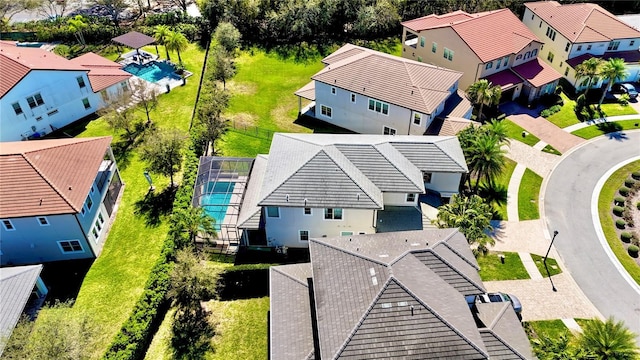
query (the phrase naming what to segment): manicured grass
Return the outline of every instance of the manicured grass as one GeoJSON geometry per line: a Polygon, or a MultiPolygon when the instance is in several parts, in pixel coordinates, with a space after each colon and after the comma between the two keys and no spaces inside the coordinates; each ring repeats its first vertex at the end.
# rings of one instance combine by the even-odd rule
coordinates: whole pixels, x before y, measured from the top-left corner
{"type": "Polygon", "coordinates": [[[507,134],[509,138],[519,141],[526,144],[530,146],[534,145],[540,141],[535,135],[528,133],[524,138],[522,135],[524,129],[518,125],[507,119],[502,120],[507,130],[507,134]]]}
{"type": "MultiPolygon", "coordinates": [[[[517,163],[511,159],[505,158],[504,164],[504,168],[500,176],[494,180],[495,184],[503,186],[505,190],[508,189],[508,185],[512,175],[517,163]]],[[[508,220],[507,211],[506,196],[504,203],[497,205],[493,204],[496,211],[500,218],[504,220],[508,220]]]]}
{"type": "MultiPolygon", "coordinates": [[[[558,265],[556,260],[548,257],[546,261],[550,276],[556,275],[562,273],[562,271],[558,265]]],[[[548,276],[547,271],[544,265],[543,261],[544,257],[536,254],[530,254],[535,263],[539,271],[544,277],[548,276]]]]}
{"type": "Polygon", "coordinates": [[[211,311],[218,324],[213,342],[214,351],[206,355],[206,359],[217,360],[236,360],[267,359],[267,312],[269,308],[269,297],[252,299],[229,301],[211,301],[206,304],[211,311]]]}
{"type": "Polygon", "coordinates": [[[598,211],[602,228],[608,243],[614,253],[620,262],[632,278],[640,285],[640,267],[628,254],[621,241],[616,234],[615,227],[610,210],[611,203],[616,195],[618,189],[631,172],[636,171],[640,168],[640,161],[636,161],[622,167],[612,174],[610,178],[605,183],[599,196],[598,203],[598,211]]]}
{"type": "Polygon", "coordinates": [[[556,155],[563,155],[559,151],[550,145],[546,145],[542,150],[544,152],[556,155]]]}
{"type": "Polygon", "coordinates": [[[599,124],[580,129],[572,132],[575,135],[581,137],[585,139],[590,139],[602,135],[613,132],[627,130],[640,129],[640,118],[633,120],[625,120],[621,121],[609,122],[599,124]]]}
{"type": "Polygon", "coordinates": [[[539,193],[542,181],[542,177],[531,170],[527,168],[524,173],[518,192],[518,215],[520,220],[530,220],[539,219],[538,203],[539,193]]]}
{"type": "Polygon", "coordinates": [[[556,338],[563,334],[571,335],[571,333],[561,320],[557,319],[558,320],[552,320],[530,321],[524,323],[525,328],[530,340],[537,338],[556,338]]]}
{"type": "MultiPolygon", "coordinates": [[[[85,278],[73,308],[68,311],[85,310],[91,317],[91,321],[97,325],[100,329],[91,348],[93,358],[98,358],[102,356],[125,320],[130,316],[133,306],[142,293],[151,269],[159,256],[161,247],[168,230],[168,213],[160,211],[158,215],[144,209],[150,199],[147,195],[148,184],[142,174],[146,166],[138,157],[138,148],[134,145],[129,151],[114,151],[125,187],[115,220],[100,256],[94,263],[85,278]]],[[[151,115],[155,125],[160,128],[176,128],[187,131],[197,90],[199,75],[204,56],[204,51],[191,44],[188,49],[181,54],[187,69],[195,74],[189,80],[186,86],[176,88],[169,93],[160,96],[158,105],[151,115]]],[[[114,133],[103,120],[98,119],[86,124],[82,124],[68,130],[80,137],[105,136],[109,135],[114,137],[112,145],[117,149],[122,143],[121,133],[114,133]]],[[[152,175],[156,189],[156,195],[161,195],[163,190],[167,188],[169,180],[159,175],[152,175]]],[[[160,205],[164,208],[171,208],[171,199],[165,199],[160,205]]],[[[137,112],[141,120],[145,116],[143,112],[137,112]]],[[[180,175],[175,179],[180,182],[180,175]]],[[[156,201],[162,200],[157,196],[156,201]]]]}
{"type": "Polygon", "coordinates": [[[491,252],[485,256],[479,256],[477,260],[481,270],[479,271],[482,281],[530,279],[529,275],[521,261],[517,252],[491,252]],[[506,263],[502,264],[498,254],[504,254],[506,263]]]}
{"type": "Polygon", "coordinates": [[[148,349],[144,358],[146,360],[168,360],[172,359],[172,350],[170,346],[172,334],[173,316],[175,312],[175,309],[170,309],[166,314],[155,335],[148,349]]]}
{"type": "Polygon", "coordinates": [[[609,117],[613,116],[628,115],[638,114],[633,107],[629,105],[624,106],[616,102],[610,103],[604,103],[601,105],[601,109],[605,116],[609,117]]]}
{"type": "Polygon", "coordinates": [[[551,122],[561,128],[563,128],[580,122],[576,116],[575,111],[574,113],[575,102],[567,97],[564,93],[560,93],[563,100],[563,104],[562,109],[558,112],[548,117],[547,120],[551,122]]]}

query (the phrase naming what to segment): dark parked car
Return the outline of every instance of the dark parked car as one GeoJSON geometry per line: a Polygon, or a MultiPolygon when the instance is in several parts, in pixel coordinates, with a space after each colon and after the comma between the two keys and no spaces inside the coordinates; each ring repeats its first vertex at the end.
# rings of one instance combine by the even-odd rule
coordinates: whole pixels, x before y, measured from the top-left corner
{"type": "Polygon", "coordinates": [[[637,98],[638,94],[637,90],[635,88],[632,84],[628,83],[622,83],[618,84],[614,84],[613,89],[616,93],[627,94],[629,95],[629,98],[633,99],[637,98]]]}
{"type": "Polygon", "coordinates": [[[510,302],[519,318],[520,316],[521,318],[522,306],[518,298],[513,295],[498,292],[496,293],[489,293],[480,295],[470,296],[466,297],[468,303],[470,307],[476,302],[484,303],[495,302],[510,302]]]}

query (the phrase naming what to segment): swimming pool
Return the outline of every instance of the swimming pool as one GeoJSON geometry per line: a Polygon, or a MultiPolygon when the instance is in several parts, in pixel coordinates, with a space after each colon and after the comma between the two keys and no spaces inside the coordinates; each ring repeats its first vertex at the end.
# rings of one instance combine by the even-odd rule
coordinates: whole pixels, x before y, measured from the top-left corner
{"type": "Polygon", "coordinates": [[[180,80],[181,78],[175,71],[172,65],[162,62],[152,61],[143,65],[134,63],[126,65],[123,70],[147,81],[155,83],[163,79],[168,78],[176,80],[180,80]]]}
{"type": "Polygon", "coordinates": [[[205,194],[200,197],[200,205],[205,211],[209,215],[214,218],[216,223],[215,228],[217,231],[221,231],[221,224],[223,223],[231,198],[235,184],[234,182],[209,182],[205,194]]]}

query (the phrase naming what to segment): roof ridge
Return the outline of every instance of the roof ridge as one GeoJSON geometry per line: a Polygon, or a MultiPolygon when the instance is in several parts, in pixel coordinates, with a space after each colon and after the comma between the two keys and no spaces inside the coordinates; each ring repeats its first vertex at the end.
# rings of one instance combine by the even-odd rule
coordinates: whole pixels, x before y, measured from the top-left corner
{"type": "MultiPolygon", "coordinates": [[[[296,282],[308,288],[308,284],[303,282],[296,278],[290,275],[289,274],[278,269],[281,266],[273,266],[270,268],[274,270],[272,271],[276,271],[282,275],[287,277],[296,282]]],[[[311,263],[307,263],[305,264],[309,264],[311,263]]]]}
{"type": "Polygon", "coordinates": [[[467,166],[467,164],[461,164],[451,157],[448,152],[442,149],[439,145],[440,142],[443,141],[449,141],[453,140],[450,138],[456,138],[457,140],[457,137],[453,136],[442,139],[437,139],[439,140],[433,142],[433,144],[451,160],[458,165],[463,168],[467,166]]]}
{"type": "Polygon", "coordinates": [[[56,185],[52,183],[50,179],[45,175],[44,175],[38,167],[34,165],[30,159],[26,156],[26,153],[21,153],[23,154],[20,154],[25,160],[36,172],[41,178],[45,180],[45,181],[74,211],[79,212],[80,210],[76,208],[66,196],[60,191],[56,185]]]}
{"type": "MultiPolygon", "coordinates": [[[[486,332],[490,333],[499,341],[505,346],[510,349],[513,353],[521,359],[526,360],[526,357],[519,352],[519,351],[514,348],[507,342],[502,339],[496,332],[489,328],[482,328],[484,329],[479,329],[480,332],[486,332]]],[[[501,315],[505,312],[501,311],[501,315]]],[[[506,306],[507,305],[511,306],[507,302],[506,306]]]]}
{"type": "Polygon", "coordinates": [[[454,235],[461,232],[457,229],[456,231],[450,234],[447,238],[442,241],[443,244],[462,259],[476,269],[479,270],[479,266],[471,262],[452,246],[448,244],[448,240],[452,238],[454,235]]]}
{"type": "Polygon", "coordinates": [[[376,259],[369,257],[358,252],[351,251],[323,241],[321,238],[311,238],[310,240],[322,245],[323,245],[350,255],[375,263],[382,266],[389,267],[392,263],[386,263],[376,259]]]}
{"type": "Polygon", "coordinates": [[[468,277],[449,262],[444,258],[437,253],[432,247],[431,249],[429,249],[431,253],[444,263],[452,270],[480,290],[484,290],[485,289],[480,286],[468,277]]]}
{"type": "MultiPolygon", "coordinates": [[[[23,270],[19,272],[15,272],[15,273],[11,275],[6,277],[2,277],[2,281],[8,280],[18,276],[20,276],[28,272],[31,272],[37,270],[37,268],[30,268],[28,269],[23,269],[23,270]]],[[[42,269],[42,265],[40,265],[40,272],[42,269]]],[[[28,267],[33,266],[35,265],[31,265],[28,267]]]]}
{"type": "MultiPolygon", "coordinates": [[[[395,163],[379,150],[377,146],[380,145],[388,144],[388,145],[408,162],[415,167],[411,161],[404,156],[401,152],[396,149],[393,145],[388,142],[381,142],[383,143],[373,144],[372,143],[372,147],[397,170],[398,170],[398,173],[402,174],[406,180],[407,179],[410,182],[415,185],[419,188],[420,184],[414,182],[403,172],[401,170],[395,163]]],[[[424,184],[421,185],[424,186],[424,184]]]]}

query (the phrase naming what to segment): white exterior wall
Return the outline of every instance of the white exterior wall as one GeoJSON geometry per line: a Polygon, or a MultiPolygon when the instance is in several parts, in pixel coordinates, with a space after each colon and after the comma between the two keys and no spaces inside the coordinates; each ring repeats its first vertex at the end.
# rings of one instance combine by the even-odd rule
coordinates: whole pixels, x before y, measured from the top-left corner
{"type": "Polygon", "coordinates": [[[431,190],[435,191],[439,193],[444,197],[449,197],[453,195],[458,193],[459,188],[461,179],[461,173],[432,173],[431,183],[425,183],[425,188],[431,190]]]}
{"type": "Polygon", "coordinates": [[[383,201],[385,206],[417,206],[417,201],[419,194],[415,194],[415,200],[412,202],[406,202],[407,193],[394,193],[384,192],[383,195],[383,201]]]}
{"type": "Polygon", "coordinates": [[[41,226],[36,217],[9,218],[16,230],[8,231],[0,224],[0,248],[2,252],[0,259],[0,265],[12,265],[31,264],[52,261],[88,258],[94,258],[92,248],[88,245],[81,227],[73,214],[45,216],[49,225],[41,226]],[[83,252],[63,253],[57,242],[61,240],[78,240],[83,248],[83,252]]]}
{"type": "MultiPolygon", "coordinates": [[[[328,236],[326,237],[340,236],[342,231],[350,231],[357,235],[359,232],[370,233],[375,233],[374,222],[375,210],[369,209],[343,209],[343,220],[324,220],[324,208],[312,208],[312,215],[304,215],[304,209],[295,207],[279,207],[280,217],[276,218],[267,217],[265,212],[263,214],[265,221],[265,230],[268,244],[271,246],[308,247],[308,241],[299,241],[299,230],[309,230],[309,238],[328,236]]],[[[263,212],[267,211],[263,207],[263,212]]]]}
{"type": "MultiPolygon", "coordinates": [[[[315,86],[316,102],[315,117],[324,121],[362,134],[383,134],[384,125],[394,129],[398,135],[423,135],[432,119],[431,114],[423,114],[421,125],[413,125],[413,112],[409,109],[389,103],[389,114],[385,115],[368,109],[368,102],[370,97],[355,93],[356,99],[355,103],[351,102],[351,92],[335,86],[336,94],[331,93],[332,86],[327,84],[316,81],[315,86]],[[329,106],[332,110],[332,118],[322,115],[321,105],[329,106]]],[[[444,101],[436,110],[436,115],[444,109],[444,101]]],[[[381,99],[371,98],[380,101],[381,99]]]]}

